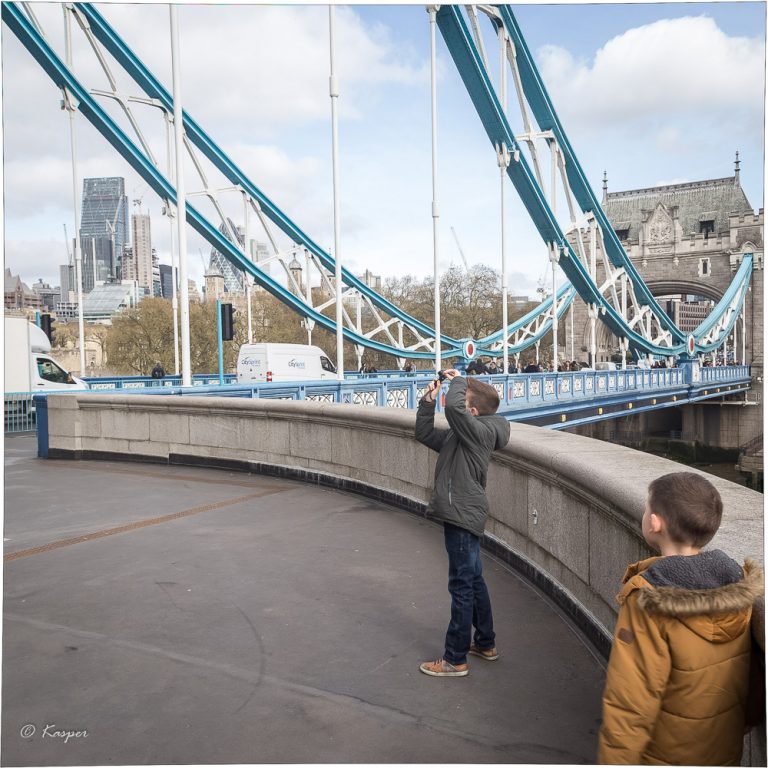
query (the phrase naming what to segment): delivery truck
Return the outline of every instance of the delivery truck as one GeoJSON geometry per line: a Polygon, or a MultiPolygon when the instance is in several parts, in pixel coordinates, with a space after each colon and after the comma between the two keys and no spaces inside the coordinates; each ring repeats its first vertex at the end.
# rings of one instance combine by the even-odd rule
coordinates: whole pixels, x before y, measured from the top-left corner
{"type": "Polygon", "coordinates": [[[272,343],[243,344],[239,351],[237,365],[237,382],[242,384],[310,380],[336,379],[336,368],[321,348],[309,345],[272,343]]]}
{"type": "Polygon", "coordinates": [[[4,317],[5,362],[4,393],[41,392],[56,390],[79,390],[88,389],[87,383],[65,371],[50,355],[51,347],[49,339],[41,328],[22,317],[4,317]]]}

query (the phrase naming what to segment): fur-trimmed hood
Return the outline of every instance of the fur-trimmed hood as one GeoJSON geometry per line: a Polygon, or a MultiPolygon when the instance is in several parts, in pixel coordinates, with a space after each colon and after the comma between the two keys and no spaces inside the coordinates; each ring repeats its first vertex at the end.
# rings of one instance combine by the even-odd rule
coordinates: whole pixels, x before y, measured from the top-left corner
{"type": "Polygon", "coordinates": [[[676,618],[697,634],[715,643],[726,642],[742,633],[749,621],[753,604],[764,592],[764,572],[753,560],[747,559],[743,568],[718,549],[691,556],[675,556],[650,558],[630,566],[625,575],[625,585],[618,597],[619,602],[623,603],[631,592],[639,590],[637,602],[639,608],[649,613],[670,616],[676,618]]]}

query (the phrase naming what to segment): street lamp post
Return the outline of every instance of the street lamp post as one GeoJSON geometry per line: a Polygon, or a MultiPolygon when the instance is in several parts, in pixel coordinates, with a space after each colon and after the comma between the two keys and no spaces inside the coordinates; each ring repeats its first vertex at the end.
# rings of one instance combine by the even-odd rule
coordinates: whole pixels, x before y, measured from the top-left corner
{"type": "Polygon", "coordinates": [[[185,189],[183,167],[183,116],[181,100],[181,87],[180,76],[177,8],[176,4],[170,4],[170,15],[174,119],[177,208],[177,223],[179,254],[179,270],[181,305],[181,336],[182,386],[192,386],[191,372],[189,296],[189,289],[187,273],[185,189]]]}
{"type": "MultiPolygon", "coordinates": [[[[334,235],[335,288],[336,296],[336,310],[335,314],[336,338],[337,376],[339,380],[344,380],[344,357],[343,316],[342,294],[343,292],[340,241],[339,163],[338,162],[338,104],[339,92],[338,83],[335,71],[335,6],[329,5],[329,27],[330,71],[329,86],[331,102],[332,122],[332,154],[333,178],[334,235]]],[[[311,286],[307,275],[307,295],[311,298],[311,286]]]]}
{"type": "MultiPolygon", "coordinates": [[[[74,249],[75,253],[75,278],[77,286],[78,306],[78,321],[80,369],[81,376],[85,374],[85,349],[83,303],[82,250],[80,236],[77,178],[77,166],[75,120],[75,112],[78,106],[71,94],[64,87],[63,91],[64,95],[61,108],[67,109],[69,115],[72,174],[75,235],[74,249]]],[[[65,56],[68,69],[72,67],[71,22],[66,4],[63,8],[65,24],[65,56]]]]}

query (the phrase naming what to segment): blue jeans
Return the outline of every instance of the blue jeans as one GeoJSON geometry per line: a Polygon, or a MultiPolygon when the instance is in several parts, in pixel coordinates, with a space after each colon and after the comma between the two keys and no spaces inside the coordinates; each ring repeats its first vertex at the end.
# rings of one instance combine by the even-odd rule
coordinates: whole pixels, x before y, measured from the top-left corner
{"type": "Polygon", "coordinates": [[[449,591],[451,595],[451,618],[446,635],[444,659],[452,665],[465,664],[472,637],[472,627],[475,626],[474,641],[481,650],[495,647],[495,637],[490,599],[482,574],[479,537],[467,530],[444,522],[445,544],[449,560],[449,591]]]}

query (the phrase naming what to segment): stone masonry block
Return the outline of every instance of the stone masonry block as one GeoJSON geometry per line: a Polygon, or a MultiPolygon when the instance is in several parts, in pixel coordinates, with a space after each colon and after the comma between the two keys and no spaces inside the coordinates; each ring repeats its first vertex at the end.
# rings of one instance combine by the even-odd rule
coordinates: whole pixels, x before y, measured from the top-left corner
{"type": "Polygon", "coordinates": [[[103,452],[122,453],[130,453],[130,442],[125,439],[121,439],[117,437],[97,437],[95,438],[88,438],[83,440],[82,445],[83,450],[103,452]]]}
{"type": "Polygon", "coordinates": [[[400,436],[383,435],[381,444],[382,458],[382,466],[386,466],[389,474],[394,478],[412,485],[423,485],[427,477],[430,488],[433,476],[429,471],[429,456],[424,447],[413,440],[404,440],[400,436]]]}
{"type": "Polygon", "coordinates": [[[589,582],[593,591],[600,595],[606,603],[613,606],[615,612],[619,609],[615,602],[615,596],[620,590],[622,577],[627,566],[645,556],[645,551],[641,546],[639,536],[633,536],[626,526],[614,520],[603,512],[591,507],[589,529],[590,533],[589,548],[590,557],[589,570],[589,582]]]}
{"type": "Polygon", "coordinates": [[[129,441],[129,445],[128,449],[131,454],[167,458],[169,453],[169,444],[166,442],[162,442],[154,440],[148,441],[129,441]]]}
{"type": "Polygon", "coordinates": [[[89,410],[80,410],[80,426],[82,435],[88,437],[100,437],[102,434],[102,424],[100,412],[89,410]]]}
{"type": "Polygon", "coordinates": [[[105,436],[117,436],[126,440],[149,440],[149,416],[147,412],[105,409],[101,413],[101,434],[105,436]]]}
{"type": "Polygon", "coordinates": [[[240,419],[239,428],[239,443],[242,449],[262,453],[278,454],[284,457],[290,456],[290,424],[286,421],[270,418],[240,419]]]}
{"type": "Polygon", "coordinates": [[[82,450],[82,442],[80,437],[56,435],[49,435],[49,450],[54,449],[76,451],[82,450]]]}
{"type": "Polygon", "coordinates": [[[48,410],[48,428],[49,436],[58,435],[72,437],[81,435],[81,428],[80,413],[72,410],[48,410]]]}
{"type": "Polygon", "coordinates": [[[217,414],[213,413],[209,415],[189,415],[189,443],[194,446],[208,446],[212,447],[223,446],[239,446],[239,427],[237,418],[226,414],[217,414]]]}
{"type": "Polygon", "coordinates": [[[326,460],[331,453],[334,427],[329,424],[305,421],[301,421],[290,424],[290,456],[309,459],[326,460]]]}
{"type": "Polygon", "coordinates": [[[332,431],[331,451],[325,460],[331,460],[334,464],[373,472],[387,473],[391,465],[391,458],[384,453],[382,442],[387,437],[366,431],[344,428],[337,428],[332,431]]]}
{"type": "Polygon", "coordinates": [[[47,398],[48,406],[49,410],[79,410],[80,407],[78,399],[78,395],[49,394],[47,398]]]}
{"type": "Polygon", "coordinates": [[[524,474],[503,465],[492,462],[489,468],[486,492],[490,503],[490,517],[500,521],[505,526],[512,528],[521,533],[527,533],[528,527],[528,477],[524,474]]]}
{"type": "Polygon", "coordinates": [[[150,414],[150,441],[157,441],[165,443],[173,443],[188,444],[190,440],[189,415],[185,414],[176,414],[164,412],[154,412],[150,414]]]}
{"type": "Polygon", "coordinates": [[[586,583],[589,577],[589,514],[588,507],[562,491],[559,487],[534,477],[529,477],[528,510],[529,514],[528,531],[530,539],[549,553],[586,583]]]}

